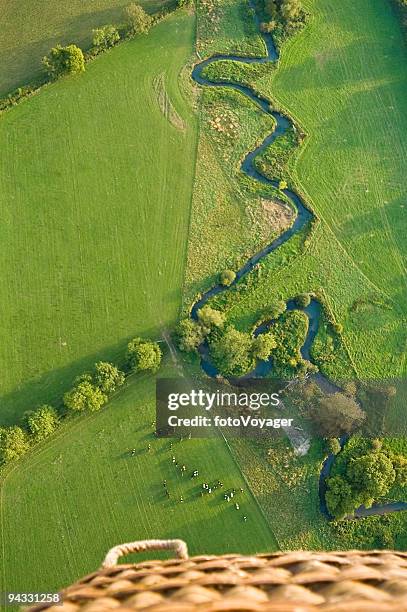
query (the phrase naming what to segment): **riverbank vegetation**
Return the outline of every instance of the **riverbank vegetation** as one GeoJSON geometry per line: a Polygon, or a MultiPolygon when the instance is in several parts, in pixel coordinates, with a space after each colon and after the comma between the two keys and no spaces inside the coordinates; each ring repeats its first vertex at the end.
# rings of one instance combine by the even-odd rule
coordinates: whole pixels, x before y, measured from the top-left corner
{"type": "MultiPolygon", "coordinates": [[[[271,102],[272,107],[292,117],[295,128],[277,140],[256,160],[258,171],[295,188],[314,211],[316,220],[261,262],[252,273],[209,301],[211,307],[225,313],[226,324],[245,334],[267,318],[267,311],[299,294],[312,293],[323,306],[321,320],[310,357],[331,380],[344,381],[359,377],[380,378],[404,375],[405,335],[402,328],[407,312],[404,288],[402,221],[403,195],[402,160],[407,126],[402,91],[407,81],[405,54],[397,22],[387,2],[378,9],[370,0],[346,1],[332,11],[321,2],[315,0],[304,3],[311,16],[305,35],[300,34],[284,42],[278,70],[223,60],[206,67],[205,76],[218,81],[229,80],[249,86],[271,102]],[[362,72],[353,60],[355,49],[363,60],[362,72]],[[380,164],[377,157],[378,131],[380,143],[380,164]],[[366,33],[361,41],[359,31],[366,33]],[[380,30],[380,46],[376,41],[380,30]]],[[[317,548],[370,547],[404,546],[405,514],[367,518],[355,524],[326,521],[319,512],[318,476],[327,451],[325,444],[313,443],[308,455],[287,461],[284,441],[275,461],[280,472],[277,485],[271,486],[270,470],[266,469],[269,448],[261,450],[246,440],[231,440],[231,446],[281,545],[288,548],[317,548]],[[302,474],[295,483],[286,481],[298,468],[302,474]],[[283,511],[293,517],[292,530],[285,524],[283,511]]],[[[194,194],[187,276],[186,309],[193,303],[193,288],[206,289],[217,282],[216,273],[228,266],[237,271],[241,253],[247,254],[243,238],[238,249],[224,244],[223,237],[232,235],[229,212],[211,226],[211,242],[205,235],[208,212],[214,209],[204,202],[205,190],[200,182],[199,197],[194,194]],[[216,263],[207,245],[214,243],[218,249],[216,263]]],[[[201,38],[200,52],[239,53],[241,48],[259,49],[263,44],[257,34],[249,45],[246,35],[218,12],[218,31],[228,32],[228,40],[201,38]]],[[[227,107],[229,94],[209,92],[207,87],[202,94],[202,132],[227,164],[219,175],[229,173],[225,141],[212,142],[205,122],[206,96],[219,97],[219,116],[227,107]]],[[[264,136],[260,117],[257,122],[258,143],[264,136]]],[[[210,177],[222,185],[222,178],[212,172],[210,177]]],[[[198,16],[205,23],[205,13],[198,16]]]]}
{"type": "Polygon", "coordinates": [[[327,482],[326,500],[328,510],[333,517],[340,519],[353,514],[356,509],[363,505],[365,508],[369,508],[375,503],[388,500],[399,501],[407,499],[407,457],[402,454],[395,453],[389,440],[385,446],[380,439],[371,439],[352,437],[346,444],[344,448],[337,456],[327,482]]]}

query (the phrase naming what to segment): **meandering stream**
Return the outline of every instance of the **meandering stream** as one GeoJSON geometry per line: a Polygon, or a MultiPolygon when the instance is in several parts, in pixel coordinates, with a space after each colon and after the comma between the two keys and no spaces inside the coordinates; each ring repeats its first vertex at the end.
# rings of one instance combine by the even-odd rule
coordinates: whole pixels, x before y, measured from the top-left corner
{"type": "MultiPolygon", "coordinates": [[[[261,57],[242,56],[217,54],[197,64],[192,71],[192,77],[195,82],[204,87],[224,87],[238,91],[254,102],[262,111],[275,119],[276,126],[272,133],[268,135],[260,145],[246,155],[241,164],[242,172],[261,183],[279,188],[279,182],[267,178],[257,171],[253,160],[278,138],[284,135],[291,125],[290,120],[282,114],[271,109],[269,100],[256,94],[250,87],[229,81],[212,81],[203,75],[205,68],[209,65],[220,60],[241,62],[247,64],[260,64],[277,62],[279,55],[270,33],[261,33],[266,49],[266,55],[261,57]]],[[[192,306],[191,316],[194,320],[198,320],[198,311],[214,296],[230,289],[243,277],[251,272],[259,262],[282,245],[299,232],[313,219],[314,215],[304,203],[299,195],[290,189],[282,189],[283,193],[292,203],[296,213],[294,223],[270,243],[251,257],[247,261],[236,273],[236,278],[230,286],[218,284],[206,291],[192,306]]],[[[287,300],[287,310],[299,310],[305,313],[308,318],[308,331],[301,349],[301,356],[311,362],[310,350],[318,331],[321,315],[321,304],[315,299],[311,299],[310,304],[304,308],[299,307],[294,300],[287,300]]],[[[383,514],[407,509],[407,502],[394,502],[386,504],[376,504],[369,509],[361,507],[356,510],[354,516],[360,518],[367,516],[383,514]]],[[[331,454],[326,458],[321,469],[319,486],[320,510],[326,518],[331,519],[325,503],[326,480],[336,457],[331,454]]],[[[205,373],[212,377],[216,376],[219,372],[211,360],[208,346],[205,341],[199,348],[201,366],[205,373]]],[[[325,392],[330,393],[341,391],[338,387],[319,372],[312,377],[325,392]]],[[[260,361],[256,367],[249,375],[253,377],[264,377],[272,370],[272,357],[267,361],[260,361]]],[[[254,331],[255,335],[265,332],[275,322],[271,320],[260,324],[254,331]]],[[[260,32],[260,21],[253,2],[249,0],[249,5],[254,11],[254,18],[260,32]]],[[[341,444],[345,443],[346,439],[342,437],[341,444]]]]}

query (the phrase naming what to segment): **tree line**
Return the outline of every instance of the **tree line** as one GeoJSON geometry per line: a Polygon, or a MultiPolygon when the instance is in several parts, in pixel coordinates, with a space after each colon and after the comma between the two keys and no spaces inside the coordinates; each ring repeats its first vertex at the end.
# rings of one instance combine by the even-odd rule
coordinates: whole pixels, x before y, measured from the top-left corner
{"type": "Polygon", "coordinates": [[[108,401],[111,395],[123,385],[127,375],[143,371],[157,372],[161,363],[162,353],[157,342],[136,337],[128,343],[123,371],[111,362],[100,361],[96,363],[92,372],[87,372],[77,377],[72,387],[64,395],[62,401],[62,409],[57,410],[55,407],[45,404],[32,411],[27,411],[23,416],[21,425],[0,428],[0,464],[6,464],[17,459],[26,453],[30,447],[43,440],[55,432],[63,418],[70,413],[93,412],[100,410],[108,401]]]}

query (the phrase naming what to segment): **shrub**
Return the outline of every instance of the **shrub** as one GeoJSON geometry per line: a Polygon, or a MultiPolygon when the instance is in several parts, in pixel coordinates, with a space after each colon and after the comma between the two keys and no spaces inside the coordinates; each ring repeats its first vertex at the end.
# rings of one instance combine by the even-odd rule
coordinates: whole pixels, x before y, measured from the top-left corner
{"type": "Polygon", "coordinates": [[[30,445],[27,433],[19,426],[13,426],[0,429],[0,461],[3,463],[8,463],[17,459],[23,455],[28,451],[30,445]]]}
{"type": "Polygon", "coordinates": [[[127,348],[126,358],[127,364],[131,371],[136,372],[141,371],[150,370],[154,373],[158,371],[161,361],[162,353],[158,343],[137,337],[130,341],[127,348]]]}
{"type": "Polygon", "coordinates": [[[276,342],[274,338],[271,333],[266,333],[258,335],[252,342],[252,354],[255,359],[265,360],[269,359],[273,349],[276,347],[276,342]]]}
{"type": "Polygon", "coordinates": [[[283,19],[287,22],[295,21],[301,17],[302,9],[301,4],[299,0],[282,0],[280,8],[281,14],[283,19]]]}
{"type": "Polygon", "coordinates": [[[228,269],[223,271],[220,275],[220,283],[225,286],[229,286],[234,282],[236,278],[236,273],[232,270],[228,269]]]}
{"type": "Polygon", "coordinates": [[[85,62],[82,50],[74,44],[72,44],[65,47],[58,45],[50,50],[49,55],[44,57],[42,61],[44,67],[51,78],[57,78],[63,75],[79,73],[85,71],[85,62]]]}
{"type": "Polygon", "coordinates": [[[135,3],[131,3],[130,5],[126,7],[125,11],[131,34],[144,34],[148,32],[152,24],[152,20],[151,16],[147,14],[141,6],[135,3]]]}
{"type": "Polygon", "coordinates": [[[340,519],[353,512],[358,505],[354,495],[350,484],[340,475],[336,475],[327,479],[327,489],[325,497],[328,510],[333,517],[340,519]]]}
{"type": "Polygon", "coordinates": [[[266,22],[262,22],[260,25],[260,31],[264,33],[271,33],[275,30],[277,25],[276,21],[272,20],[273,21],[266,22]]]}
{"type": "Polygon", "coordinates": [[[285,312],[287,307],[285,301],[281,300],[267,309],[267,310],[264,317],[266,320],[272,320],[276,319],[282,314],[285,312]]]}
{"type": "Polygon", "coordinates": [[[112,25],[106,25],[104,26],[93,30],[93,44],[96,48],[101,50],[110,48],[116,44],[120,39],[120,35],[116,27],[112,25]]]}
{"type": "Polygon", "coordinates": [[[204,340],[205,338],[205,330],[199,323],[189,318],[186,318],[179,323],[177,330],[178,345],[181,350],[187,352],[191,352],[197,349],[204,340]]]}
{"type": "Polygon", "coordinates": [[[43,440],[52,434],[57,428],[59,424],[59,416],[56,410],[51,406],[47,405],[43,405],[34,411],[28,413],[25,418],[28,430],[36,442],[43,440]]]}
{"type": "Polygon", "coordinates": [[[233,326],[229,326],[222,334],[211,343],[210,350],[216,365],[222,373],[226,375],[239,376],[247,372],[253,366],[252,351],[252,339],[249,334],[236,330],[233,326]]]}
{"type": "Polygon", "coordinates": [[[311,297],[309,293],[303,293],[296,296],[295,299],[296,304],[301,308],[305,308],[309,305],[311,301],[311,297]]]}
{"type": "Polygon", "coordinates": [[[384,453],[379,452],[362,456],[351,460],[347,469],[346,476],[352,487],[358,494],[358,504],[362,503],[367,507],[371,507],[375,500],[387,494],[395,479],[396,474],[391,461],[384,453]]]}
{"type": "Polygon", "coordinates": [[[332,437],[334,438],[329,438],[326,443],[327,451],[328,453],[336,455],[340,452],[341,448],[340,442],[339,442],[338,438],[332,437]]]}
{"type": "Polygon", "coordinates": [[[264,3],[264,11],[267,16],[271,19],[275,19],[277,15],[277,8],[276,1],[274,0],[265,0],[264,3]]]}
{"type": "Polygon", "coordinates": [[[223,326],[225,322],[225,314],[207,305],[198,310],[198,318],[201,323],[208,329],[219,328],[223,326]]]}
{"type": "Polygon", "coordinates": [[[107,362],[98,362],[95,366],[95,373],[94,380],[96,385],[100,388],[103,393],[108,395],[113,392],[124,383],[125,377],[124,373],[117,367],[111,363],[107,362]]]}
{"type": "Polygon", "coordinates": [[[69,391],[64,394],[63,401],[66,408],[70,410],[80,412],[88,410],[92,412],[97,411],[106,403],[107,397],[97,385],[93,384],[91,375],[84,375],[75,380],[75,386],[69,391]]]}
{"type": "Polygon", "coordinates": [[[407,486],[407,458],[401,455],[396,455],[392,457],[393,467],[395,471],[395,484],[399,486],[403,487],[407,486]]]}
{"type": "Polygon", "coordinates": [[[335,333],[340,334],[343,332],[343,325],[338,323],[334,323],[332,326],[335,333]]]}

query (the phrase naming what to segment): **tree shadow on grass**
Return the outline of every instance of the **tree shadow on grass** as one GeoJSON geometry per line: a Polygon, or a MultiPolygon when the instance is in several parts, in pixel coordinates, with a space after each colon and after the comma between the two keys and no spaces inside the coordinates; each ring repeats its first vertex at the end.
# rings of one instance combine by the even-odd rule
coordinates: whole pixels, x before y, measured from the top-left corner
{"type": "MultiPolygon", "coordinates": [[[[111,361],[123,367],[126,346],[132,336],[127,336],[121,340],[63,366],[44,373],[38,377],[24,382],[18,386],[11,392],[4,394],[0,399],[0,425],[13,425],[21,418],[25,411],[30,410],[43,403],[51,404],[56,407],[62,407],[62,396],[71,387],[74,380],[79,375],[91,370],[97,361],[111,361]]],[[[142,333],[144,337],[156,337],[156,331],[151,329],[142,333]]],[[[151,436],[147,434],[146,438],[151,436]]]]}

